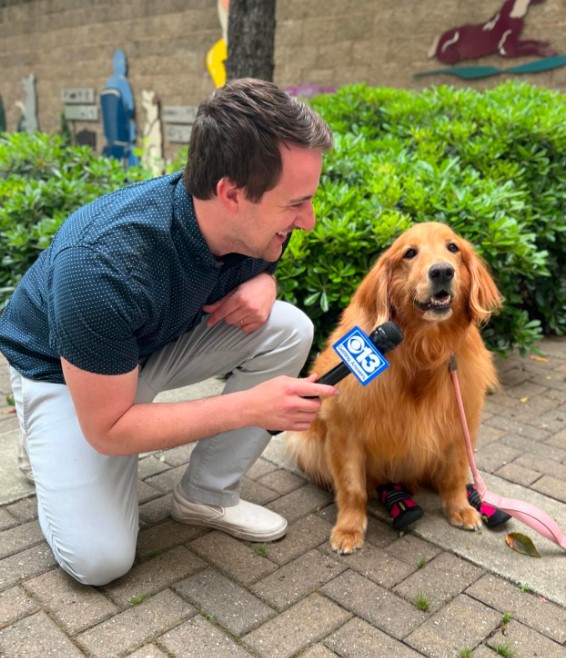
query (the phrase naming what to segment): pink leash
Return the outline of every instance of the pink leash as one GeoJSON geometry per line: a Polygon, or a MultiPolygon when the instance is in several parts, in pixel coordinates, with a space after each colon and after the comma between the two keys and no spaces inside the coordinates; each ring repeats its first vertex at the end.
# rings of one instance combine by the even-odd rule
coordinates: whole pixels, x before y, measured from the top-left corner
{"type": "Polygon", "coordinates": [[[457,372],[457,364],[455,356],[451,356],[449,370],[452,378],[467,450],[468,458],[474,481],[481,500],[487,504],[498,508],[521,521],[528,526],[566,550],[566,537],[557,523],[549,514],[529,503],[510,498],[503,497],[488,491],[486,486],[478,472],[476,465],[463,404],[457,372]]]}

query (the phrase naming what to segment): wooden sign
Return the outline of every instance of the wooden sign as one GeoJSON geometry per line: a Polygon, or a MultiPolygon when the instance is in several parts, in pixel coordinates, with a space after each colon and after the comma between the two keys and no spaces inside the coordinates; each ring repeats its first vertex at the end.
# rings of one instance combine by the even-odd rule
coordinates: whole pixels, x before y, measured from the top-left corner
{"type": "Polygon", "coordinates": [[[188,144],[190,140],[191,130],[192,132],[192,126],[188,125],[165,124],[165,132],[167,139],[170,143],[179,143],[188,144]]]}
{"type": "Polygon", "coordinates": [[[98,106],[94,105],[64,105],[64,115],[67,120],[76,121],[98,121],[98,106]]]}
{"type": "Polygon", "coordinates": [[[193,124],[196,117],[197,110],[197,106],[165,106],[162,110],[162,120],[164,123],[179,124],[193,124]]]}
{"type": "Polygon", "coordinates": [[[64,104],[93,104],[95,95],[94,89],[86,88],[76,88],[74,89],[63,89],[61,93],[61,98],[64,104]]]}

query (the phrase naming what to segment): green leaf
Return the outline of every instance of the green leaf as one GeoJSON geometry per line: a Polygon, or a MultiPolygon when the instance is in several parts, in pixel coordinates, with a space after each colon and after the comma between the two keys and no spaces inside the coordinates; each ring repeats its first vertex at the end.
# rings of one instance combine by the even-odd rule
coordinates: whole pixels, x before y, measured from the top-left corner
{"type": "Polygon", "coordinates": [[[541,557],[531,539],[522,533],[514,532],[512,533],[508,533],[505,538],[506,544],[513,550],[521,554],[533,557],[541,557]]]}

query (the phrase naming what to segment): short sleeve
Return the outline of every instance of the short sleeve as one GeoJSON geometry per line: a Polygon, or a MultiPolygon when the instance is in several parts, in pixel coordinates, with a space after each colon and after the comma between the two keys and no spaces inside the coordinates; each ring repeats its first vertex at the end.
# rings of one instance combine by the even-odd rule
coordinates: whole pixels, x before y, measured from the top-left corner
{"type": "Polygon", "coordinates": [[[140,353],[134,333],[140,319],[139,292],[134,286],[134,279],[130,277],[123,263],[117,263],[89,248],[83,247],[70,247],[59,252],[52,263],[49,273],[50,280],[48,306],[50,334],[50,347],[59,355],[80,369],[97,374],[122,374],[132,371],[138,363],[140,353]]]}

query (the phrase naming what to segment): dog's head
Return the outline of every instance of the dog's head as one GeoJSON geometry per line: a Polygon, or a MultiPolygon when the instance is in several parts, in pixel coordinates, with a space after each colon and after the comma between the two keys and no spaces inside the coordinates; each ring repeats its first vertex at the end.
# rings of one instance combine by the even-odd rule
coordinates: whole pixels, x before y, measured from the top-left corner
{"type": "Polygon", "coordinates": [[[486,267],[469,242],[455,234],[449,226],[435,222],[417,223],[402,234],[381,256],[359,288],[355,296],[357,303],[371,316],[381,322],[390,319],[399,321],[403,327],[416,322],[440,323],[447,320],[456,314],[470,322],[480,323],[487,320],[493,312],[501,306],[501,297],[486,267]]]}

